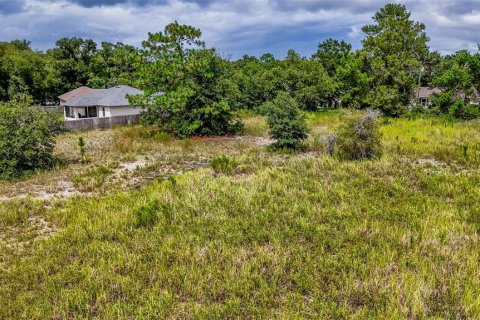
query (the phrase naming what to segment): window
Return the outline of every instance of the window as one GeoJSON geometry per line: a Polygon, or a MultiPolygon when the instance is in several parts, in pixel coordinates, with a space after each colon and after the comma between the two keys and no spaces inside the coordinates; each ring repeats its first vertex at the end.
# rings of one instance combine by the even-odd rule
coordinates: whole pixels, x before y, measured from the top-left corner
{"type": "Polygon", "coordinates": [[[74,109],[71,107],[67,106],[63,107],[65,108],[65,116],[69,118],[75,118],[74,109]]]}
{"type": "Polygon", "coordinates": [[[423,107],[427,107],[428,105],[428,98],[420,98],[420,102],[423,107]]]}
{"type": "Polygon", "coordinates": [[[97,107],[95,106],[91,107],[85,107],[85,117],[88,118],[93,118],[98,117],[97,111],[97,107]]]}
{"type": "Polygon", "coordinates": [[[103,118],[104,117],[106,117],[105,111],[105,107],[102,107],[103,118]]]}

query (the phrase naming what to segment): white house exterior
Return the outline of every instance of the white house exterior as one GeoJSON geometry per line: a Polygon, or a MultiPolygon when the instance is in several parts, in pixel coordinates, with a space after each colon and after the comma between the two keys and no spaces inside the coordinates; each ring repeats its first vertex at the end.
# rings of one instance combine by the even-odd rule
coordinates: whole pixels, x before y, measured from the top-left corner
{"type": "Polygon", "coordinates": [[[59,96],[61,106],[63,106],[65,120],[69,121],[88,118],[105,118],[118,116],[135,115],[142,113],[142,108],[130,106],[127,96],[134,95],[143,94],[143,91],[129,86],[120,85],[107,89],[92,89],[88,87],[82,87],[78,88],[59,96]]]}

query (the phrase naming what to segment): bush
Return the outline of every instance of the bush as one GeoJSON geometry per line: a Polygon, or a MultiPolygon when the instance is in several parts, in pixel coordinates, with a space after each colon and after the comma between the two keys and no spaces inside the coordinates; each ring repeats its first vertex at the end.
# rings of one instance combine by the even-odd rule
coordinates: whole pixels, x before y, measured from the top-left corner
{"type": "Polygon", "coordinates": [[[265,104],[264,110],[266,110],[267,116],[267,122],[270,128],[270,137],[276,141],[272,146],[276,149],[299,150],[302,146],[303,141],[305,140],[308,134],[305,118],[296,101],[285,93],[280,93],[273,101],[265,104]]]}
{"type": "Polygon", "coordinates": [[[381,133],[379,129],[379,122],[380,112],[372,110],[368,110],[363,114],[351,114],[346,118],[344,123],[338,128],[336,135],[336,154],[342,159],[353,160],[379,158],[382,154],[381,137],[381,133]]]}
{"type": "Polygon", "coordinates": [[[28,107],[28,101],[15,101],[1,104],[0,105],[0,179],[11,179],[19,177],[25,173],[34,171],[38,169],[47,169],[52,167],[55,163],[55,157],[53,156],[54,142],[55,136],[61,131],[62,120],[59,114],[37,108],[28,107]]]}
{"type": "Polygon", "coordinates": [[[452,117],[460,119],[464,119],[468,120],[477,118],[480,115],[479,108],[476,106],[468,104],[466,106],[463,102],[461,98],[459,98],[455,100],[455,102],[450,106],[449,111],[449,115],[452,117]]]}
{"type": "Polygon", "coordinates": [[[233,172],[236,168],[238,163],[234,162],[236,161],[225,156],[220,156],[222,157],[217,157],[211,160],[210,165],[211,165],[213,170],[217,173],[229,173],[233,172]]]}
{"type": "Polygon", "coordinates": [[[464,118],[467,119],[475,119],[479,117],[480,115],[480,111],[478,106],[472,105],[470,104],[464,107],[464,118]]]}

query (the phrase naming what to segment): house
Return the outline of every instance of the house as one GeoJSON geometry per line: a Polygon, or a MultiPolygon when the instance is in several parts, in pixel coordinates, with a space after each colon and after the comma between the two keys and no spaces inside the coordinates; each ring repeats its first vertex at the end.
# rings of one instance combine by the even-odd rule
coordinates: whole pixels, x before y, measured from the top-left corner
{"type": "Polygon", "coordinates": [[[431,105],[431,96],[435,94],[440,94],[446,90],[443,88],[435,87],[431,88],[427,87],[419,87],[417,92],[417,96],[416,103],[417,103],[424,107],[427,107],[431,105]]]}
{"type": "MultiPolygon", "coordinates": [[[[416,103],[424,107],[427,107],[431,105],[431,99],[432,95],[444,93],[447,89],[445,88],[435,87],[431,88],[427,87],[419,87],[417,92],[417,96],[416,103]]],[[[456,100],[457,98],[461,98],[464,102],[472,105],[479,106],[480,98],[478,91],[475,87],[472,87],[471,93],[467,94],[462,90],[458,90],[453,94],[452,98],[452,102],[456,100]]]]}
{"type": "Polygon", "coordinates": [[[69,121],[87,118],[106,118],[118,116],[135,115],[142,113],[142,109],[130,106],[127,96],[134,95],[143,94],[143,91],[129,86],[120,85],[107,89],[94,89],[84,86],[78,88],[59,96],[61,106],[63,107],[65,119],[69,121]]]}

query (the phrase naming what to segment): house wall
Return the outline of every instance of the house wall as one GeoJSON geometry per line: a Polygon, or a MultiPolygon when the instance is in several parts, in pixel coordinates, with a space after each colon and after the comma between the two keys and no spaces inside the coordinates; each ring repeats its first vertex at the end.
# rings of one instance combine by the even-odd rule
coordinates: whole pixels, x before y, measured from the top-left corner
{"type": "MultiPolygon", "coordinates": [[[[98,118],[105,118],[121,116],[136,115],[140,114],[143,110],[140,108],[135,108],[128,106],[123,106],[107,107],[97,106],[97,112],[98,118]],[[103,110],[106,110],[104,115],[103,110]]],[[[64,109],[65,120],[70,121],[79,119],[78,114],[80,114],[83,118],[85,115],[85,107],[70,107],[74,109],[75,118],[67,118],[64,109]]]]}
{"type": "Polygon", "coordinates": [[[80,119],[72,121],[64,121],[64,128],[73,131],[85,130],[104,129],[110,128],[115,126],[119,126],[133,124],[138,123],[140,116],[138,115],[129,115],[125,116],[121,116],[100,118],[88,118],[80,119]]]}
{"type": "Polygon", "coordinates": [[[116,106],[114,107],[110,107],[109,110],[109,116],[113,117],[115,116],[134,115],[140,114],[142,111],[142,109],[137,107],[136,108],[129,106],[116,106]]]}

